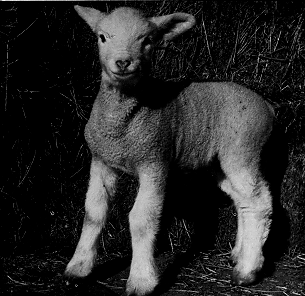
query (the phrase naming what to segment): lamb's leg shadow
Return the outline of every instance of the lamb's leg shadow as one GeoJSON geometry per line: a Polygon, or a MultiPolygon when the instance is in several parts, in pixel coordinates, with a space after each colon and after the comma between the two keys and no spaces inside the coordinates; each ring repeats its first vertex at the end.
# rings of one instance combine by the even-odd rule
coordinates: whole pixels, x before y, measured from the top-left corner
{"type": "Polygon", "coordinates": [[[279,260],[288,249],[290,233],[290,224],[288,212],[283,208],[281,200],[281,186],[288,163],[288,146],[286,136],[284,131],[285,127],[278,124],[282,121],[278,117],[282,116],[283,110],[277,111],[278,122],[268,142],[262,152],[262,163],[261,165],[263,174],[269,184],[271,193],[273,198],[273,211],[271,229],[267,240],[263,249],[265,259],[265,263],[261,275],[263,277],[271,275],[274,271],[275,265],[274,263],[279,260]]]}
{"type": "Polygon", "coordinates": [[[165,263],[166,267],[161,267],[161,280],[155,292],[158,295],[168,290],[176,282],[177,277],[180,273],[182,268],[186,266],[200,251],[207,251],[215,249],[215,242],[218,226],[218,211],[220,206],[231,204],[231,200],[218,189],[217,184],[218,172],[206,169],[185,174],[176,171],[170,175],[168,182],[168,187],[161,224],[162,226],[160,234],[158,238],[158,246],[161,250],[164,242],[168,244],[168,227],[170,226],[174,216],[185,219],[192,228],[191,244],[187,250],[182,252],[178,251],[168,263],[165,263]]]}

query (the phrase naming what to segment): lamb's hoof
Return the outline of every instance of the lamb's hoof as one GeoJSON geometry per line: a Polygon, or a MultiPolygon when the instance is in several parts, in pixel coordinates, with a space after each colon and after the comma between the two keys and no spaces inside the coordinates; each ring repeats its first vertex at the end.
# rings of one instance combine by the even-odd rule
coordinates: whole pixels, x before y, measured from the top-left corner
{"type": "Polygon", "coordinates": [[[73,272],[76,270],[70,269],[66,269],[62,276],[62,280],[66,287],[71,288],[78,288],[82,287],[86,285],[90,282],[92,277],[92,273],[89,273],[89,275],[83,276],[78,273],[79,272],[73,272]]]}
{"type": "Polygon", "coordinates": [[[87,277],[83,278],[81,277],[77,277],[69,275],[68,275],[64,273],[63,276],[62,280],[65,286],[70,289],[77,289],[82,287],[88,284],[89,278],[87,277]]]}
{"type": "Polygon", "coordinates": [[[93,268],[93,264],[92,260],[80,260],[75,262],[73,261],[67,265],[64,275],[68,278],[84,278],[91,274],[93,268]]]}
{"type": "Polygon", "coordinates": [[[257,281],[257,272],[254,271],[249,273],[245,275],[242,275],[238,270],[234,269],[231,277],[231,281],[233,285],[243,286],[247,286],[255,284],[257,281]]]}
{"type": "Polygon", "coordinates": [[[125,295],[130,296],[148,296],[155,295],[154,292],[155,291],[158,284],[157,276],[152,271],[148,276],[144,276],[138,277],[140,276],[134,276],[133,273],[130,273],[129,277],[126,284],[126,290],[125,295]]]}

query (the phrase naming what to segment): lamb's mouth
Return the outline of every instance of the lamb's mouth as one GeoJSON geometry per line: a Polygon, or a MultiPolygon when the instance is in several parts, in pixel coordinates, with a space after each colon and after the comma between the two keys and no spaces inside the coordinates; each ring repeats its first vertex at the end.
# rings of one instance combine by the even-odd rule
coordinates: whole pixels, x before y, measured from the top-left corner
{"type": "Polygon", "coordinates": [[[132,71],[134,72],[112,72],[112,75],[118,80],[127,80],[136,76],[137,76],[138,71],[137,73],[137,71],[132,71]]]}

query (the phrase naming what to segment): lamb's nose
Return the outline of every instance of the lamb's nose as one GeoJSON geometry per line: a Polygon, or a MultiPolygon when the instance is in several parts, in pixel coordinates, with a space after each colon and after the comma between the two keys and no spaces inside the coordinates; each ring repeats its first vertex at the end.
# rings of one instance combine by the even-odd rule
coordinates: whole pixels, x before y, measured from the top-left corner
{"type": "Polygon", "coordinates": [[[118,60],[117,59],[116,64],[120,69],[120,70],[124,71],[131,63],[131,61],[129,60],[118,60]]]}

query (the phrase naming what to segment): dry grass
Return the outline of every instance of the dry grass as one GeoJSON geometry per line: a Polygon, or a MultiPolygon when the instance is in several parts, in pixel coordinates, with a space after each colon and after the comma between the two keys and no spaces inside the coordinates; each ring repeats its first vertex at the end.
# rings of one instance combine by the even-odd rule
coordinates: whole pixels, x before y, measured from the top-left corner
{"type": "MultiPolygon", "coordinates": [[[[181,268],[173,286],[163,295],[249,295],[254,296],[285,295],[304,295],[305,282],[302,280],[305,269],[305,254],[300,254],[294,258],[286,257],[277,264],[275,274],[267,278],[261,283],[252,287],[244,287],[232,286],[230,280],[231,265],[230,265],[228,252],[224,253],[212,251],[208,253],[201,253],[193,258],[184,266],[180,266],[181,268]]],[[[63,281],[61,275],[70,257],[63,256],[58,252],[38,254],[30,254],[5,259],[4,266],[6,271],[2,287],[8,292],[12,294],[24,295],[26,293],[33,293],[45,295],[65,295],[73,290],[75,287],[67,284],[63,281]]],[[[103,276],[96,275],[95,281],[85,283],[83,288],[86,289],[86,285],[97,286],[96,290],[101,290],[105,287],[115,292],[123,292],[128,274],[128,270],[123,268],[116,276],[107,278],[107,273],[104,272],[103,276]]],[[[164,273],[173,264],[173,260],[174,253],[165,253],[157,257],[157,261],[164,273]]],[[[113,256],[99,261],[101,269],[109,261],[116,260],[116,264],[120,264],[117,256],[113,256]]],[[[179,257],[185,256],[185,252],[180,252],[179,257]]]]}

